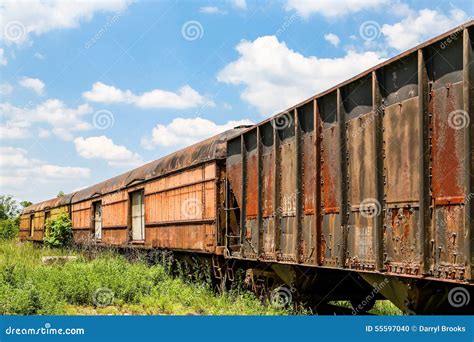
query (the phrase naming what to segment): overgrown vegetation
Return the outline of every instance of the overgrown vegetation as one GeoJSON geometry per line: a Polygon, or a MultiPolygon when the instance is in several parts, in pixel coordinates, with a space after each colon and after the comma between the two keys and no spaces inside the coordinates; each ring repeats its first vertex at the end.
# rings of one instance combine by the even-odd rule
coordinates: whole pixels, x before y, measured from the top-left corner
{"type": "Polygon", "coordinates": [[[157,265],[149,266],[143,261],[129,262],[124,257],[109,253],[101,253],[96,259],[88,260],[84,255],[61,249],[35,248],[29,243],[9,242],[0,242],[0,315],[107,314],[175,314],[180,315],[193,314],[216,315],[264,315],[289,314],[285,310],[263,305],[254,295],[245,291],[233,291],[220,295],[215,294],[208,283],[188,280],[184,277],[172,277],[166,269],[166,265],[157,265]],[[76,254],[79,259],[62,264],[42,265],[41,256],[76,254]]]}
{"type": "Polygon", "coordinates": [[[45,225],[45,234],[43,238],[44,242],[47,247],[62,247],[67,246],[71,243],[73,234],[72,233],[72,223],[67,213],[61,213],[55,217],[47,219],[45,225]]]}
{"type": "Polygon", "coordinates": [[[19,230],[19,225],[18,220],[14,219],[4,219],[0,220],[0,240],[9,240],[13,239],[18,236],[19,230]]]}
{"type": "Polygon", "coordinates": [[[31,202],[27,201],[23,201],[18,204],[16,200],[10,195],[0,195],[0,240],[9,240],[17,237],[19,230],[19,216],[21,208],[31,205],[31,202]]]}

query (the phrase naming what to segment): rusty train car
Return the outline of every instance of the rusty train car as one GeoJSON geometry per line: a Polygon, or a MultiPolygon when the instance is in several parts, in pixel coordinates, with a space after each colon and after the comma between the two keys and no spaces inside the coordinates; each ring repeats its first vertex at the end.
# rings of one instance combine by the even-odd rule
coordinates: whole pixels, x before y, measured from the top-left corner
{"type": "Polygon", "coordinates": [[[71,215],[75,240],[108,245],[156,248],[211,257],[216,277],[225,282],[232,280],[234,269],[245,269],[248,283],[256,290],[267,293],[285,284],[294,292],[318,306],[331,300],[349,299],[357,309],[365,312],[377,298],[387,298],[408,313],[471,313],[474,282],[474,202],[474,125],[474,22],[471,21],[393,58],[254,126],[236,128],[122,175],[67,196],[33,205],[24,210],[21,219],[21,239],[42,239],[44,220],[64,211],[71,215]]]}

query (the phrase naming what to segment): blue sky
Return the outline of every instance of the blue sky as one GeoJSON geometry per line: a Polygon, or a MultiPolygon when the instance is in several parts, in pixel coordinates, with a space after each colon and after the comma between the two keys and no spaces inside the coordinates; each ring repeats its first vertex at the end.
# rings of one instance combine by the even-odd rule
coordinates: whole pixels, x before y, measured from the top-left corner
{"type": "Polygon", "coordinates": [[[236,125],[259,121],[419,43],[471,19],[474,13],[474,1],[395,1],[381,0],[329,1],[140,1],[114,0],[105,2],[41,1],[3,1],[0,5],[0,112],[1,118],[0,193],[13,195],[20,200],[38,201],[55,196],[59,190],[70,192],[96,183],[236,125]]]}

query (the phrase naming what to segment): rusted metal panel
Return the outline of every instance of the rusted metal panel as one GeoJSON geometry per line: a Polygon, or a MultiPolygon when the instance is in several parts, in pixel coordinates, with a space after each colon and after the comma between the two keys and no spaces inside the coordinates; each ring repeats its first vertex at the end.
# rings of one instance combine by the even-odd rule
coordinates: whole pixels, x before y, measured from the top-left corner
{"type": "Polygon", "coordinates": [[[445,87],[432,91],[433,105],[432,104],[433,122],[433,137],[432,141],[433,145],[433,173],[432,177],[433,187],[433,196],[437,200],[448,200],[452,197],[461,198],[464,196],[464,172],[463,168],[464,148],[464,131],[455,127],[452,122],[450,127],[450,113],[462,110],[463,97],[462,92],[463,83],[457,83],[449,86],[449,88],[445,87]]]}
{"type": "Polygon", "coordinates": [[[340,190],[339,181],[339,169],[338,160],[339,148],[338,137],[339,135],[337,126],[333,125],[328,127],[323,126],[321,147],[322,163],[321,173],[323,209],[325,213],[333,213],[339,211],[339,194],[340,190]]]}
{"type": "Polygon", "coordinates": [[[280,260],[285,261],[296,261],[296,236],[298,227],[296,213],[297,195],[298,197],[296,185],[297,183],[296,166],[297,160],[296,155],[295,124],[294,113],[287,113],[285,124],[279,128],[278,133],[280,140],[279,148],[280,150],[280,175],[279,173],[281,188],[280,194],[281,218],[280,223],[281,227],[280,244],[280,260]]]}
{"type": "Polygon", "coordinates": [[[367,270],[375,270],[374,255],[374,244],[373,240],[374,236],[374,217],[365,215],[358,211],[351,214],[349,223],[350,227],[348,237],[348,245],[347,249],[348,255],[348,267],[352,269],[367,270]]]}
{"type": "Polygon", "coordinates": [[[375,173],[376,173],[375,162],[374,132],[375,114],[371,112],[348,121],[347,126],[349,170],[350,179],[349,200],[353,211],[359,210],[360,205],[364,200],[371,199],[376,197],[375,186],[376,188],[375,173]]]}
{"type": "Polygon", "coordinates": [[[463,224],[464,222],[465,208],[463,204],[454,205],[438,206],[435,212],[436,231],[434,239],[435,243],[433,247],[433,254],[435,261],[434,276],[442,278],[461,280],[465,278],[465,265],[468,259],[465,253],[464,247],[466,242],[466,237],[463,231],[463,224]]]}
{"type": "Polygon", "coordinates": [[[431,183],[432,177],[431,166],[431,135],[432,129],[429,108],[428,72],[425,60],[428,58],[428,52],[421,49],[417,53],[418,64],[417,68],[418,84],[418,112],[417,112],[419,123],[419,177],[420,181],[419,216],[420,220],[417,227],[420,232],[422,265],[422,275],[429,275],[431,270],[433,261],[430,254],[430,244],[432,233],[431,219],[432,211],[430,207],[432,203],[431,190],[432,185],[431,183]]]}
{"type": "Polygon", "coordinates": [[[272,138],[268,138],[268,146],[263,143],[262,150],[262,190],[262,199],[263,203],[262,210],[262,214],[264,218],[268,218],[272,216],[274,211],[273,204],[273,193],[274,179],[273,168],[274,158],[272,146],[273,144],[273,133],[270,128],[269,132],[263,131],[267,134],[272,138]]]}
{"type": "Polygon", "coordinates": [[[315,167],[316,163],[316,157],[314,152],[315,138],[315,134],[313,133],[303,135],[302,141],[303,167],[303,175],[302,179],[303,183],[304,214],[309,215],[313,215],[315,212],[315,208],[316,200],[315,195],[316,181],[316,171],[315,167]]]}
{"type": "Polygon", "coordinates": [[[228,251],[232,254],[240,252],[241,244],[241,210],[243,201],[242,200],[242,162],[241,139],[239,135],[238,139],[229,140],[227,148],[226,170],[227,186],[227,207],[224,209],[227,210],[228,216],[226,231],[226,244],[228,251]]]}
{"type": "Polygon", "coordinates": [[[247,151],[247,162],[246,167],[247,171],[246,173],[247,177],[246,184],[247,189],[246,194],[247,195],[245,203],[246,203],[246,214],[247,218],[256,218],[257,214],[258,198],[258,187],[257,182],[258,176],[258,172],[257,163],[258,165],[257,156],[257,150],[255,144],[252,149],[247,151]]]}
{"type": "Polygon", "coordinates": [[[337,266],[339,262],[340,251],[341,247],[340,243],[341,239],[340,221],[340,217],[338,214],[332,213],[323,215],[321,248],[324,253],[321,261],[322,265],[327,266],[337,266]]]}
{"type": "Polygon", "coordinates": [[[383,130],[383,123],[384,107],[382,103],[381,87],[379,79],[381,76],[379,72],[374,71],[372,74],[372,108],[374,115],[374,146],[375,186],[375,202],[380,204],[380,212],[376,214],[374,218],[373,243],[375,266],[376,270],[380,271],[384,270],[384,249],[383,242],[384,218],[386,206],[385,195],[385,180],[384,159],[385,149],[384,151],[383,130]]]}
{"type": "Polygon", "coordinates": [[[255,259],[258,257],[259,239],[259,226],[257,217],[258,211],[259,190],[258,185],[259,172],[258,161],[258,143],[257,130],[252,130],[243,136],[243,141],[244,161],[243,166],[244,170],[242,176],[244,180],[243,184],[244,202],[243,218],[242,220],[245,224],[243,244],[243,252],[246,258],[255,259]]]}
{"type": "Polygon", "coordinates": [[[339,151],[338,155],[340,187],[339,195],[340,197],[339,201],[340,207],[340,223],[341,237],[339,241],[340,245],[340,254],[339,267],[347,267],[347,238],[349,226],[348,225],[349,212],[348,193],[348,182],[349,178],[348,171],[348,162],[346,128],[346,113],[343,104],[342,91],[340,88],[336,91],[337,101],[337,118],[339,129],[339,151]]]}
{"type": "Polygon", "coordinates": [[[336,266],[340,261],[342,235],[340,215],[341,184],[340,179],[340,138],[339,127],[337,119],[337,98],[335,93],[328,95],[322,99],[319,105],[321,120],[321,141],[320,145],[321,161],[321,191],[322,225],[321,248],[324,254],[321,261],[323,265],[330,266],[336,266]]]}
{"type": "Polygon", "coordinates": [[[420,275],[422,262],[421,255],[421,246],[423,242],[420,237],[420,230],[417,229],[419,220],[419,211],[412,208],[391,208],[387,210],[385,237],[386,253],[386,260],[389,273],[390,272],[415,275],[420,275]]]}
{"type": "Polygon", "coordinates": [[[420,140],[425,136],[421,129],[426,129],[423,114],[420,107],[419,91],[418,80],[419,58],[418,53],[411,55],[389,67],[384,72],[384,81],[381,87],[385,103],[390,104],[384,108],[383,127],[385,186],[384,190],[385,196],[384,260],[387,271],[402,274],[419,275],[423,273],[423,264],[424,226],[420,228],[420,203],[421,189],[420,182],[425,179],[421,171],[422,160],[421,156],[422,146],[420,140]]]}
{"type": "Polygon", "coordinates": [[[83,229],[88,229],[92,232],[92,201],[88,200],[90,201],[85,201],[73,204],[71,211],[71,215],[73,230],[76,229],[82,230],[83,229]]]}
{"type": "Polygon", "coordinates": [[[297,201],[297,215],[300,210],[299,216],[298,253],[298,259],[299,263],[316,264],[316,239],[317,239],[315,227],[316,189],[317,174],[316,155],[315,111],[313,102],[297,109],[299,126],[297,131],[300,135],[298,144],[301,157],[298,164],[297,169],[298,179],[297,179],[299,195],[297,199],[301,202],[299,211],[297,201]]]}
{"type": "Polygon", "coordinates": [[[380,205],[377,207],[376,192],[377,180],[375,136],[375,126],[377,117],[380,113],[374,111],[372,90],[373,82],[372,78],[368,78],[349,86],[344,92],[344,109],[346,113],[346,130],[348,173],[348,203],[350,207],[347,242],[347,266],[352,269],[371,270],[375,269],[374,238],[374,226],[376,217],[380,212],[380,205]],[[367,205],[373,205],[372,212],[367,212],[367,205]]]}
{"type": "Polygon", "coordinates": [[[276,259],[275,230],[275,223],[274,219],[275,215],[275,210],[273,205],[274,193],[274,186],[275,182],[274,177],[274,141],[273,126],[270,124],[265,124],[260,129],[260,135],[261,145],[260,149],[261,153],[261,183],[262,185],[260,189],[261,193],[262,225],[262,253],[261,258],[265,260],[272,260],[276,259]]]}
{"type": "Polygon", "coordinates": [[[420,194],[419,163],[419,159],[418,147],[420,143],[419,138],[419,121],[416,113],[418,113],[418,98],[412,98],[405,101],[386,107],[383,124],[384,128],[384,136],[386,156],[386,180],[387,184],[386,189],[387,203],[418,203],[420,194]]]}

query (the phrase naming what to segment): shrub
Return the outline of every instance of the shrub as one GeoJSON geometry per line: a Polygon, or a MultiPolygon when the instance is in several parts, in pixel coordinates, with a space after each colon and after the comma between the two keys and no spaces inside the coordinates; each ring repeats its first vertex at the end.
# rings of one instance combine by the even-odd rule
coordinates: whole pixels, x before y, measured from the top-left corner
{"type": "Polygon", "coordinates": [[[46,221],[45,228],[45,235],[43,239],[46,246],[53,247],[60,247],[69,245],[72,240],[72,225],[67,213],[62,213],[55,217],[56,218],[51,218],[46,221]]]}
{"type": "Polygon", "coordinates": [[[0,239],[3,240],[9,240],[13,239],[17,237],[19,232],[19,225],[18,220],[9,218],[8,219],[4,219],[0,220],[0,239]]]}

